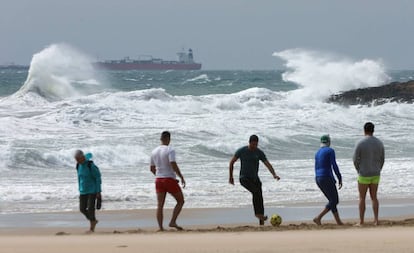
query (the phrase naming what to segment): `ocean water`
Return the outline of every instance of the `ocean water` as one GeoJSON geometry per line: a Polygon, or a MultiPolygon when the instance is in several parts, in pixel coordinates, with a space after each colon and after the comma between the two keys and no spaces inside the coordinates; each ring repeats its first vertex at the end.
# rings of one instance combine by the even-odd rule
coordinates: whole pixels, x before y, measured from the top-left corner
{"type": "MultiPolygon", "coordinates": [[[[77,210],[78,198],[76,173],[73,152],[78,149],[93,153],[95,163],[100,167],[103,178],[104,210],[155,208],[156,202],[152,175],[149,170],[149,154],[159,143],[159,135],[164,129],[172,132],[172,144],[176,150],[178,163],[188,183],[184,192],[187,207],[233,207],[250,205],[251,197],[239,184],[232,186],[228,184],[228,163],[237,148],[247,144],[248,136],[256,133],[260,139],[259,145],[265,152],[282,180],[275,182],[264,166],[260,168],[266,206],[274,207],[292,204],[326,201],[314,182],[313,157],[319,146],[319,136],[330,133],[345,186],[340,192],[340,200],[357,200],[356,174],[351,161],[354,144],[363,136],[362,126],[367,120],[376,123],[376,135],[384,142],[386,149],[386,160],[379,194],[381,198],[414,198],[413,148],[414,138],[412,128],[414,117],[414,106],[410,104],[389,103],[379,106],[352,106],[346,107],[324,102],[330,94],[361,87],[374,86],[385,82],[413,80],[414,71],[389,71],[379,60],[352,60],[337,56],[297,49],[275,52],[274,56],[286,61],[286,70],[258,71],[112,71],[94,70],[87,56],[66,45],[52,45],[34,55],[28,71],[0,70],[0,213],[47,212],[77,210]]],[[[172,207],[175,201],[168,199],[167,206],[172,207]]],[[[239,163],[234,171],[237,177],[239,163]]]]}

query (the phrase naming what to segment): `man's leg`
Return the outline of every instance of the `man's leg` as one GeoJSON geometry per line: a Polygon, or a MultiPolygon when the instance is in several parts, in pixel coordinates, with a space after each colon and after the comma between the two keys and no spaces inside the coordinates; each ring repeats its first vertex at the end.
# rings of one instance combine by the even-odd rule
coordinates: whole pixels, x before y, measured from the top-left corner
{"type": "Polygon", "coordinates": [[[93,232],[94,232],[96,225],[99,222],[96,220],[95,213],[96,195],[97,194],[88,194],[87,207],[88,218],[90,222],[90,231],[93,232]]]}
{"type": "Polygon", "coordinates": [[[262,185],[260,181],[261,180],[258,180],[254,182],[253,197],[253,203],[256,216],[260,219],[263,220],[265,219],[264,214],[264,208],[262,190],[262,185]]]}
{"type": "Polygon", "coordinates": [[[95,215],[95,210],[96,198],[96,194],[88,194],[87,197],[87,207],[88,219],[92,221],[96,220],[95,215]]]}
{"type": "Polygon", "coordinates": [[[318,216],[313,219],[314,223],[315,223],[320,226],[321,225],[322,225],[321,221],[324,216],[331,210],[327,208],[324,208],[318,216]]]}
{"type": "Polygon", "coordinates": [[[182,192],[180,190],[179,192],[173,193],[172,192],[172,196],[176,199],[177,203],[173,211],[173,213],[169,226],[172,227],[173,227],[179,230],[183,230],[182,229],[181,227],[177,225],[176,221],[181,211],[184,204],[184,197],[182,192]]]}
{"type": "Polygon", "coordinates": [[[162,231],[164,230],[163,225],[163,209],[166,197],[166,192],[159,192],[161,193],[157,193],[157,219],[159,227],[159,230],[162,231]]]}
{"type": "Polygon", "coordinates": [[[255,216],[259,219],[259,223],[260,225],[264,225],[264,221],[267,220],[267,216],[264,215],[264,208],[262,190],[262,184],[260,180],[261,179],[243,179],[239,181],[241,182],[241,184],[249,191],[252,193],[252,199],[254,210],[255,216]]]}
{"type": "Polygon", "coordinates": [[[338,192],[336,188],[335,182],[332,180],[327,182],[328,187],[327,195],[329,202],[327,206],[327,208],[331,210],[335,219],[336,223],[339,225],[343,225],[343,224],[340,218],[337,208],[338,202],[339,204],[339,199],[338,192]]]}
{"type": "Polygon", "coordinates": [[[364,217],[366,206],[365,207],[365,202],[367,191],[369,187],[369,185],[365,184],[358,183],[359,197],[359,208],[360,220],[359,225],[363,225],[364,223],[364,217]]]}
{"type": "Polygon", "coordinates": [[[88,199],[88,195],[80,195],[79,198],[79,209],[82,214],[88,219],[89,219],[87,209],[88,199]]]}
{"type": "Polygon", "coordinates": [[[255,183],[253,179],[243,178],[241,178],[240,181],[241,185],[246,189],[252,194],[252,200],[255,214],[259,219],[263,220],[265,219],[264,214],[263,200],[260,179],[258,184],[256,181],[255,183]]]}
{"type": "Polygon", "coordinates": [[[324,216],[325,216],[331,209],[334,214],[334,218],[335,217],[335,213],[336,207],[338,201],[338,197],[335,184],[330,178],[318,177],[317,176],[316,181],[316,182],[318,186],[329,202],[328,203],[318,216],[313,219],[314,223],[318,225],[322,225],[321,221],[324,216]],[[335,191],[336,193],[336,204],[335,201],[335,191]],[[335,209],[332,208],[335,207],[335,209]]]}
{"type": "Polygon", "coordinates": [[[333,213],[333,215],[338,226],[339,225],[344,225],[340,218],[338,210],[337,212],[333,213]]]}
{"type": "Polygon", "coordinates": [[[378,225],[379,223],[379,218],[378,220],[379,212],[379,202],[377,197],[378,185],[379,184],[370,184],[369,187],[370,196],[372,201],[372,205],[374,214],[374,225],[378,225]]]}
{"type": "MultiPolygon", "coordinates": [[[[248,190],[252,195],[254,191],[253,187],[254,188],[250,179],[246,178],[240,178],[240,184],[247,190],[248,190]]],[[[253,208],[254,206],[254,201],[253,203],[253,208]]]]}

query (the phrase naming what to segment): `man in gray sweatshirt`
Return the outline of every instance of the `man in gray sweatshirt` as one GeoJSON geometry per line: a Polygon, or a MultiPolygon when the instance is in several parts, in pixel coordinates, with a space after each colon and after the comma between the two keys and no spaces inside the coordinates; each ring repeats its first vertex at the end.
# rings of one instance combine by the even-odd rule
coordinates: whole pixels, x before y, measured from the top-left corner
{"type": "Polygon", "coordinates": [[[378,225],[379,202],[377,198],[378,185],[380,180],[380,175],[385,159],[383,143],[377,138],[373,136],[374,130],[374,124],[368,121],[364,126],[365,137],[357,143],[353,157],[353,162],[358,174],[359,204],[360,221],[358,225],[364,225],[365,202],[367,191],[369,190],[372,202],[374,217],[374,225],[378,225]]]}

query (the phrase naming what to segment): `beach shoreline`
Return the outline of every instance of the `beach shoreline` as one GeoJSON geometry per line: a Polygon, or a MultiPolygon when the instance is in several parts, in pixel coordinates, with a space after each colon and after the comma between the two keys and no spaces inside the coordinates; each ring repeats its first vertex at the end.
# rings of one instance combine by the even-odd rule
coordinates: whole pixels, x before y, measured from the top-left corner
{"type": "MultiPolygon", "coordinates": [[[[50,234],[60,232],[77,233],[84,230],[89,223],[79,211],[68,211],[66,212],[0,214],[0,235],[11,233],[31,234],[33,232],[45,231],[50,234]]],[[[213,230],[219,227],[225,228],[244,227],[259,227],[251,206],[246,207],[224,208],[184,208],[178,220],[179,224],[187,229],[193,230],[204,229],[213,230]]],[[[97,218],[99,222],[96,232],[121,231],[154,231],[158,228],[155,216],[155,209],[138,209],[136,210],[105,210],[97,211],[97,218]]],[[[301,224],[313,225],[312,220],[324,206],[326,203],[296,203],[275,207],[266,207],[266,213],[270,215],[276,213],[283,217],[282,227],[301,224]]],[[[380,203],[380,220],[387,223],[402,222],[407,219],[414,218],[414,201],[410,199],[382,199],[380,203]]],[[[357,201],[343,201],[338,207],[342,219],[349,224],[357,222],[358,214],[357,201]]],[[[368,225],[373,216],[370,201],[367,201],[366,218],[368,225]]],[[[165,209],[164,222],[167,225],[173,209],[165,209]]],[[[328,214],[322,222],[330,224],[334,223],[332,214],[328,214]]],[[[270,226],[269,221],[265,225],[270,226]]]]}

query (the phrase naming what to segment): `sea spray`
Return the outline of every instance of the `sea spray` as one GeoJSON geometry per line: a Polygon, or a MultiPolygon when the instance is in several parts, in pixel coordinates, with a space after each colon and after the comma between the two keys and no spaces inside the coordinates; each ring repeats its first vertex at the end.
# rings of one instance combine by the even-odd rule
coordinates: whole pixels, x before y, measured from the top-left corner
{"type": "Polygon", "coordinates": [[[285,65],[287,69],[282,75],[283,80],[287,82],[292,82],[297,84],[302,88],[294,92],[295,95],[305,99],[313,98],[318,99],[323,99],[332,94],[353,89],[377,86],[390,82],[390,78],[387,74],[384,64],[379,60],[364,59],[359,61],[349,59],[324,52],[314,51],[302,49],[289,49],[287,50],[273,53],[272,55],[280,58],[285,61],[285,65]]]}
{"type": "Polygon", "coordinates": [[[52,44],[38,53],[34,54],[30,66],[27,79],[17,94],[18,95],[24,95],[30,92],[37,94],[49,101],[53,101],[71,97],[93,93],[99,83],[96,76],[92,63],[92,59],[74,48],[66,44],[52,44]]]}

